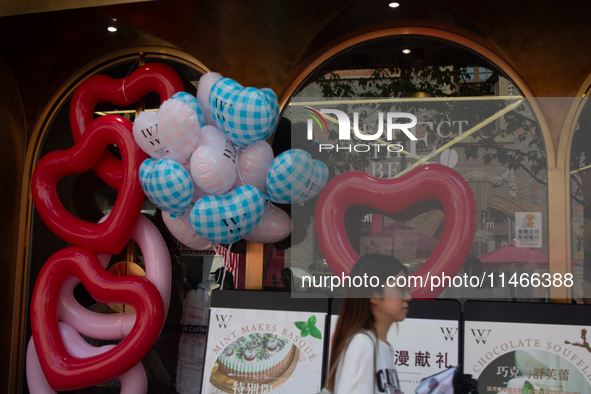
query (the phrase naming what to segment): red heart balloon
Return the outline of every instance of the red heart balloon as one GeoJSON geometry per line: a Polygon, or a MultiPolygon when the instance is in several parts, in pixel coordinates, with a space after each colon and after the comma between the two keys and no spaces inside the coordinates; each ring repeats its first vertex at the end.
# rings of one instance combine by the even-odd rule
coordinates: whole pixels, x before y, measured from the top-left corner
{"type": "Polygon", "coordinates": [[[42,219],[52,232],[71,244],[99,253],[118,254],[125,246],[141,211],[144,198],[144,194],[139,181],[139,167],[145,156],[133,139],[131,122],[119,116],[107,115],[94,120],[78,143],[68,150],[50,152],[41,159],[35,168],[32,179],[32,195],[35,206],[42,219]],[[113,209],[107,220],[102,223],[91,223],[75,217],[64,208],[57,195],[56,186],[59,179],[67,175],[84,172],[90,169],[101,153],[108,144],[117,144],[123,159],[123,182],[113,209]]]}
{"type": "MultiPolygon", "coordinates": [[[[105,75],[97,75],[84,80],[76,90],[72,98],[70,108],[70,122],[74,141],[78,142],[88,126],[94,118],[93,114],[94,108],[99,102],[106,102],[121,106],[127,106],[137,101],[149,93],[154,92],[158,93],[162,102],[169,99],[174,93],[185,90],[182,81],[176,72],[168,66],[158,63],[151,63],[140,67],[128,76],[122,79],[114,79],[105,75]]],[[[93,171],[112,188],[119,190],[122,182],[123,172],[121,161],[112,155],[108,151],[104,151],[99,159],[93,167],[93,171]]],[[[144,154],[144,158],[149,157],[144,154]]]]}
{"type": "MultiPolygon", "coordinates": [[[[364,172],[354,171],[342,174],[332,179],[324,188],[318,198],[315,210],[315,226],[319,245],[323,255],[333,273],[338,276],[347,275],[359,257],[347,237],[344,221],[345,212],[351,205],[363,205],[370,206],[389,213],[397,213],[423,200],[435,199],[443,204],[445,215],[445,222],[443,232],[435,249],[429,258],[413,275],[422,276],[424,281],[430,276],[445,274],[451,276],[456,274],[462,267],[471,250],[476,227],[477,215],[476,205],[471,188],[461,175],[448,167],[436,164],[429,164],[418,168],[399,178],[391,179],[376,178],[364,172]]],[[[435,298],[443,291],[444,287],[437,287],[431,290],[430,283],[422,287],[417,287],[411,295],[416,298],[435,298]]]]}
{"type": "Polygon", "coordinates": [[[155,342],[164,323],[164,308],[162,299],[156,287],[146,279],[136,276],[116,276],[103,269],[97,257],[82,248],[70,247],[57,252],[44,265],[37,279],[32,298],[31,309],[31,322],[33,337],[40,364],[50,386],[56,390],[71,390],[94,385],[110,380],[121,375],[132,368],[144,357],[155,342]],[[137,313],[136,322],[128,336],[113,348],[101,354],[79,359],[69,354],[60,335],[57,314],[57,306],[61,285],[68,276],[77,276],[94,298],[100,302],[118,302],[132,305],[137,313]]]}

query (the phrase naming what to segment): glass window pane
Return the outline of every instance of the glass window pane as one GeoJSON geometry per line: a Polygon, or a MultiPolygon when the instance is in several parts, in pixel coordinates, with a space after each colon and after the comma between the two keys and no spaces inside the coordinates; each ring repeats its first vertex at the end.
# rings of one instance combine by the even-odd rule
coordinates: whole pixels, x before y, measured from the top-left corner
{"type": "MultiPolygon", "coordinates": [[[[398,36],[361,43],[331,58],[309,76],[292,97],[291,109],[283,112],[283,123],[294,122],[290,130],[286,128],[277,131],[274,147],[281,151],[287,149],[281,134],[291,132],[292,148],[308,149],[314,158],[325,162],[329,166],[331,179],[350,171],[362,171],[381,179],[396,178],[418,162],[442,164],[452,168],[467,181],[475,197],[477,208],[477,223],[471,250],[473,257],[481,258],[482,266],[471,269],[496,279],[505,274],[505,282],[514,272],[545,273],[548,269],[548,258],[546,164],[544,142],[532,110],[524,103],[493,99],[496,95],[509,96],[509,87],[516,98],[520,94],[503,73],[477,54],[448,41],[418,37],[404,37],[423,50],[423,59],[421,63],[392,55],[401,44],[398,36]],[[397,112],[413,113],[419,122],[412,132],[419,140],[411,141],[400,132],[394,142],[403,144],[405,155],[371,149],[369,153],[349,151],[347,147],[372,143],[354,137],[349,141],[339,140],[337,122],[328,120],[328,131],[315,128],[313,141],[308,141],[306,118],[296,114],[295,107],[309,99],[309,106],[317,110],[323,107],[313,102],[329,99],[356,99],[382,99],[382,101],[357,105],[360,131],[371,135],[378,130],[378,113],[397,112]],[[476,70],[481,71],[480,78],[498,77],[498,90],[491,84],[464,83],[476,70]],[[461,97],[494,95],[485,105],[488,111],[481,112],[483,101],[457,100],[461,97]],[[536,226],[523,233],[523,218],[531,214],[536,226]],[[519,260],[517,256],[527,248],[530,257],[519,260]],[[350,59],[366,59],[366,63],[351,64],[350,59]],[[319,144],[333,145],[331,149],[319,149],[319,144]],[[435,104],[446,101],[447,108],[443,109],[435,104]],[[468,137],[457,141],[453,139],[469,133],[468,137]],[[501,256],[486,257],[497,251],[501,256]],[[439,102],[434,98],[448,98],[439,102]],[[336,150],[337,145],[345,148],[336,150]]],[[[357,254],[384,253],[397,257],[413,272],[421,268],[434,250],[443,232],[446,216],[441,204],[434,200],[421,201],[400,211],[384,211],[373,208],[368,195],[368,204],[350,206],[345,215],[347,239],[357,254]]],[[[315,238],[314,211],[316,199],[291,207],[307,213],[306,220],[299,225],[305,235],[293,241],[284,258],[285,266],[305,270],[321,267],[325,272],[330,270],[315,238]]],[[[548,290],[531,286],[516,290],[504,287],[495,279],[484,296],[478,292],[456,292],[450,295],[459,298],[489,298],[530,301],[545,300],[548,290]]],[[[343,100],[340,109],[348,108],[343,100]]],[[[317,287],[300,290],[317,291],[317,287]]]]}

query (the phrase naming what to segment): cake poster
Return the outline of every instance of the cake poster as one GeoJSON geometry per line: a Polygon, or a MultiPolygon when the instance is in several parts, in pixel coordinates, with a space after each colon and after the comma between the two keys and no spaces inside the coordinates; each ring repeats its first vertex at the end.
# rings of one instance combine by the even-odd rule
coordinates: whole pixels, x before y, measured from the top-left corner
{"type": "Polygon", "coordinates": [[[326,313],[222,308],[211,308],[202,393],[262,394],[273,393],[314,394],[321,390],[321,380],[325,321],[326,313]]]}
{"type": "Polygon", "coordinates": [[[573,325],[563,325],[486,322],[465,321],[464,348],[464,372],[478,379],[478,393],[537,394],[591,394],[591,347],[587,335],[589,327],[573,325]]]}
{"type": "MultiPolygon", "coordinates": [[[[409,318],[392,326],[387,337],[388,341],[395,351],[395,363],[401,390],[405,394],[413,394],[422,379],[440,372],[450,367],[458,365],[459,325],[458,320],[444,320],[409,318]]],[[[331,337],[334,332],[338,315],[333,315],[331,319],[331,337]]]]}

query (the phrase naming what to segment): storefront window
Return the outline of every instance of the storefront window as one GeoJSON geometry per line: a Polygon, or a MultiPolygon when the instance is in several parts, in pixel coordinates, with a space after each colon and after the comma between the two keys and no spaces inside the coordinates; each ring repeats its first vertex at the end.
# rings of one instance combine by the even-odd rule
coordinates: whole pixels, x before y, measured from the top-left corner
{"type": "Polygon", "coordinates": [[[578,301],[591,302],[591,256],[591,188],[591,172],[590,168],[591,160],[591,143],[589,131],[591,124],[591,108],[587,97],[578,102],[582,108],[576,125],[572,140],[570,160],[570,191],[571,213],[571,269],[577,285],[573,290],[573,298],[578,301]]]}
{"type": "MultiPolygon", "coordinates": [[[[548,295],[548,287],[527,285],[508,286],[509,279],[548,273],[548,216],[546,160],[544,141],[533,111],[514,84],[501,69],[473,51],[445,40],[418,36],[377,38],[357,45],[330,58],[306,78],[293,94],[283,113],[282,125],[275,135],[274,150],[287,150],[285,134],[291,133],[291,147],[303,149],[328,166],[331,179],[353,171],[361,171],[383,180],[399,178],[424,164],[439,164],[453,169],[466,181],[474,196],[476,207],[476,225],[469,255],[479,259],[468,273],[486,279],[480,289],[450,289],[441,296],[456,298],[482,298],[521,301],[544,301],[548,295]],[[400,147],[390,151],[370,147],[368,152],[360,145],[371,143],[357,138],[344,142],[339,137],[339,126],[333,114],[323,114],[328,129],[318,125],[312,141],[307,138],[310,129],[306,122],[312,117],[305,109],[337,108],[349,114],[359,112],[358,124],[363,134],[374,134],[379,128],[379,113],[391,112],[415,114],[418,124],[410,130],[416,141],[399,131],[389,143],[398,143],[400,147]],[[352,151],[336,147],[351,144],[352,151]]],[[[372,208],[372,197],[368,192],[367,205],[353,205],[345,212],[347,238],[357,255],[379,253],[397,256],[413,273],[425,265],[440,239],[447,217],[440,202],[430,198],[400,210],[393,208],[389,211],[372,208]]],[[[295,286],[303,284],[300,276],[310,272],[330,274],[331,270],[319,246],[314,224],[316,198],[291,207],[294,220],[291,248],[284,252],[284,265],[297,272],[295,286]]],[[[301,289],[322,292],[326,287],[301,289]]],[[[351,135],[355,121],[351,115],[351,135]]],[[[387,139],[384,128],[381,142],[387,139]]],[[[269,266],[278,264],[271,258],[269,266]]]]}
{"type": "MultiPolygon", "coordinates": [[[[164,392],[173,393],[177,384],[177,371],[182,344],[181,320],[183,315],[183,303],[188,293],[200,287],[209,293],[216,286],[212,273],[223,264],[222,258],[214,249],[199,251],[189,249],[177,241],[170,233],[163,222],[161,212],[146,198],[141,213],[155,224],[164,239],[171,257],[172,279],[170,306],[163,329],[155,344],[142,361],[149,383],[149,392],[164,392]]],[[[84,173],[67,176],[60,180],[57,186],[59,198],[68,211],[81,219],[91,222],[97,222],[113,209],[117,194],[91,170],[84,173]]],[[[71,246],[51,232],[41,219],[37,211],[33,208],[30,239],[25,338],[31,338],[30,313],[30,304],[37,277],[42,267],[49,257],[61,249],[71,246]]],[[[120,80],[131,73],[142,63],[160,62],[169,66],[179,74],[186,92],[195,95],[199,79],[205,70],[189,65],[186,61],[150,55],[119,62],[104,69],[101,73],[120,80]]],[[[68,149],[74,145],[69,120],[70,96],[59,107],[50,121],[39,150],[37,161],[49,152],[68,149]]],[[[122,274],[145,274],[144,256],[138,245],[131,241],[120,255],[110,257],[108,270],[122,274]]],[[[139,103],[122,108],[113,104],[101,103],[95,107],[94,118],[114,113],[133,121],[137,110],[158,109],[161,98],[155,93],[150,93],[139,103]]],[[[128,311],[130,306],[119,304],[104,304],[96,302],[85,288],[79,283],[74,290],[75,299],[83,306],[93,311],[109,314],[128,311]]],[[[121,387],[120,380],[116,379],[96,386],[78,390],[82,393],[120,393],[121,387]]],[[[115,342],[86,338],[94,347],[115,342]]],[[[24,392],[28,392],[23,361],[21,386],[24,392]]],[[[189,376],[191,368],[183,368],[181,381],[194,378],[189,376]]],[[[205,343],[205,333],[194,334],[197,342],[205,343]]],[[[113,145],[107,148],[116,156],[120,155],[117,147],[113,145]]],[[[185,359],[199,357],[190,350],[185,359]]],[[[241,277],[237,277],[237,283],[244,283],[244,272],[241,277]]],[[[26,353],[26,342],[21,353],[26,353]]],[[[194,341],[188,344],[193,350],[194,341]]],[[[205,316],[208,307],[204,304],[205,316]]]]}

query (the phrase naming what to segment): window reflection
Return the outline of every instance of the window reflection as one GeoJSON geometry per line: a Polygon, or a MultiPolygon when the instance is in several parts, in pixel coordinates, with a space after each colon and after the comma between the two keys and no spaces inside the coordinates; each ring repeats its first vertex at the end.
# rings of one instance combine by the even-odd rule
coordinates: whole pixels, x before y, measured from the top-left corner
{"type": "MultiPolygon", "coordinates": [[[[364,171],[381,178],[397,178],[421,164],[436,163],[447,165],[463,176],[473,190],[478,210],[478,222],[471,255],[477,258],[502,250],[502,255],[489,257],[482,265],[485,273],[548,272],[547,183],[545,147],[535,116],[515,86],[502,71],[477,54],[458,45],[439,39],[420,37],[391,37],[366,42],[344,51],[328,60],[304,81],[291,98],[291,110],[284,110],[283,117],[291,122],[291,147],[311,150],[310,141],[306,140],[305,119],[297,116],[294,108],[326,99],[342,98],[341,109],[346,111],[346,100],[366,100],[365,104],[351,104],[348,112],[359,111],[361,131],[370,134],[376,133],[378,112],[409,112],[417,115],[418,123],[413,132],[418,141],[410,141],[403,136],[396,141],[404,145],[404,152],[390,153],[371,150],[371,154],[329,151],[314,159],[324,160],[329,167],[331,177],[350,171],[364,171]],[[516,218],[529,213],[539,213],[535,234],[525,236],[516,218]],[[520,260],[518,250],[528,246],[542,261],[520,260]],[[406,57],[400,55],[402,47],[414,47],[413,54],[406,57]]],[[[425,263],[440,238],[446,215],[437,201],[425,201],[396,214],[376,211],[368,207],[351,207],[347,213],[348,239],[359,255],[374,252],[397,256],[413,272],[425,263]]],[[[291,248],[286,251],[284,264],[292,268],[308,270],[313,260],[315,270],[329,271],[315,239],[312,216],[306,228],[306,237],[291,244],[291,248]]],[[[492,288],[484,298],[515,300],[542,301],[547,297],[547,289],[530,287],[521,292],[503,292],[492,288]]],[[[329,125],[328,132],[315,134],[314,143],[338,144],[337,125],[329,125]]],[[[312,213],[315,202],[311,199],[296,208],[312,213]]],[[[286,129],[277,131],[274,148],[282,144],[283,138],[278,134],[286,129]]],[[[268,265],[281,264],[272,257],[268,265]]]]}

